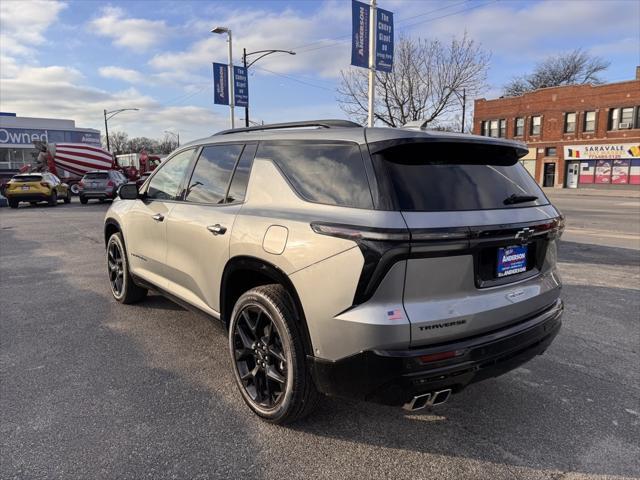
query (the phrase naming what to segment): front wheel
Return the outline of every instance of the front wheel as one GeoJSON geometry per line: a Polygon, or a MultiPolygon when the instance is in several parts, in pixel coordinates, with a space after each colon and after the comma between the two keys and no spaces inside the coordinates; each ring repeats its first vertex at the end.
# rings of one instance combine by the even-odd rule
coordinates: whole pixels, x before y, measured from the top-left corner
{"type": "Polygon", "coordinates": [[[8,201],[10,208],[15,209],[17,209],[19,205],[19,201],[18,200],[10,199],[8,201]]]}
{"type": "Polygon", "coordinates": [[[51,206],[56,206],[58,201],[57,195],[57,191],[53,191],[48,201],[48,204],[51,206]]]}
{"type": "Polygon", "coordinates": [[[86,204],[88,203],[88,199],[86,197],[80,196],[80,200],[81,204],[85,205],[86,204]]]}
{"type": "Polygon", "coordinates": [[[77,183],[75,183],[70,186],[71,193],[74,195],[78,195],[80,191],[79,187],[77,183]]]}
{"type": "Polygon", "coordinates": [[[310,413],[317,403],[318,394],[305,361],[305,353],[302,338],[303,334],[289,295],[281,285],[266,285],[249,290],[240,297],[233,309],[229,331],[229,343],[236,381],[245,402],[255,413],[267,421],[278,424],[292,423],[310,413]]]}
{"type": "Polygon", "coordinates": [[[114,233],[109,239],[107,246],[107,261],[109,280],[113,297],[119,302],[125,304],[130,304],[135,303],[143,299],[147,294],[147,289],[140,287],[134,283],[129,271],[124,242],[120,233],[114,233]]]}
{"type": "Polygon", "coordinates": [[[71,192],[68,188],[66,196],[64,199],[64,203],[66,204],[70,204],[71,202],[71,192]]]}

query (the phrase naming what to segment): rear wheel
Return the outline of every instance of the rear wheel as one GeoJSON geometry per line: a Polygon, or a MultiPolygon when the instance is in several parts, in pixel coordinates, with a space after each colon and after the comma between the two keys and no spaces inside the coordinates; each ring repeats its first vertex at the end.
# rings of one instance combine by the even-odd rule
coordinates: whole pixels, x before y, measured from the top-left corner
{"type": "Polygon", "coordinates": [[[67,193],[65,198],[64,199],[64,203],[67,204],[71,203],[71,190],[69,189],[67,189],[67,193]]]}
{"type": "Polygon", "coordinates": [[[112,294],[116,300],[124,304],[130,304],[138,302],[144,298],[147,294],[147,289],[140,287],[134,283],[129,271],[125,248],[121,233],[113,233],[109,239],[107,246],[107,261],[109,280],[111,288],[112,294]]]}
{"type": "Polygon", "coordinates": [[[86,197],[80,196],[80,200],[81,204],[86,204],[88,203],[88,199],[86,197]]]}
{"type": "Polygon", "coordinates": [[[305,354],[300,327],[289,295],[281,285],[266,285],[249,290],[239,298],[232,312],[229,334],[229,343],[236,381],[245,402],[257,415],[270,422],[280,424],[292,423],[310,413],[317,403],[318,394],[305,361],[305,354]]]}
{"type": "Polygon", "coordinates": [[[58,201],[57,192],[54,190],[51,195],[48,201],[48,204],[51,206],[56,206],[58,201]]]}
{"type": "Polygon", "coordinates": [[[18,208],[19,203],[18,201],[13,199],[9,199],[8,201],[10,208],[16,209],[17,208],[18,208]]]}

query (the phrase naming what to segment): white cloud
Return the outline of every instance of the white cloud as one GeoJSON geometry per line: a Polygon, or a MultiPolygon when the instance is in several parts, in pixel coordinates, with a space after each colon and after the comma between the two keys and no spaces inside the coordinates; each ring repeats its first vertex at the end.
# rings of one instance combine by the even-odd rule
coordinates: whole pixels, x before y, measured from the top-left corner
{"type": "Polygon", "coordinates": [[[127,18],[123,9],[116,7],[109,6],[102,9],[101,16],[91,21],[90,26],[99,35],[111,38],[116,46],[128,48],[136,52],[144,52],[157,45],[171,32],[165,21],[141,19],[139,18],[127,18]]]}
{"type": "Polygon", "coordinates": [[[110,110],[120,108],[139,108],[140,112],[129,112],[118,116],[110,121],[110,130],[123,130],[134,136],[161,137],[164,130],[170,129],[180,131],[181,137],[187,140],[209,135],[216,131],[226,127],[227,121],[226,115],[216,113],[209,109],[193,106],[165,106],[152,97],[144,94],[133,88],[112,92],[86,85],[86,79],[80,72],[72,68],[60,66],[48,67],[21,67],[12,79],[2,79],[3,109],[16,112],[21,116],[64,118],[75,119],[78,126],[95,128],[103,130],[103,109],[110,110]]]}
{"type": "Polygon", "coordinates": [[[143,83],[145,79],[144,75],[140,72],[136,70],[118,67],[116,66],[108,66],[99,68],[99,73],[102,77],[115,79],[124,81],[129,83],[136,84],[143,83]]]}

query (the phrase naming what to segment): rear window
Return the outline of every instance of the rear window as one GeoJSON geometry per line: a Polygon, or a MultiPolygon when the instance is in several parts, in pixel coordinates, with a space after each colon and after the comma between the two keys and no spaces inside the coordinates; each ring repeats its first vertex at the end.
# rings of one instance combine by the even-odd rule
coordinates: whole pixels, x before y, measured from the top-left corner
{"type": "Polygon", "coordinates": [[[20,176],[15,176],[11,179],[16,182],[38,182],[42,180],[42,175],[18,175],[20,176]]]}
{"type": "Polygon", "coordinates": [[[537,206],[549,203],[538,185],[518,160],[515,148],[482,144],[444,143],[414,143],[400,145],[383,150],[372,156],[382,195],[390,197],[395,208],[406,211],[454,211],[511,208],[537,206]]]}
{"type": "Polygon", "coordinates": [[[297,192],[306,200],[318,203],[359,208],[373,209],[372,198],[360,150],[358,145],[346,143],[339,144],[302,142],[298,143],[279,143],[261,143],[258,152],[258,158],[270,159],[277,164],[297,192]]]}
{"type": "Polygon", "coordinates": [[[108,178],[108,174],[107,172],[101,173],[103,172],[100,172],[96,173],[87,173],[84,177],[85,179],[92,180],[101,180],[106,179],[108,178]]]}

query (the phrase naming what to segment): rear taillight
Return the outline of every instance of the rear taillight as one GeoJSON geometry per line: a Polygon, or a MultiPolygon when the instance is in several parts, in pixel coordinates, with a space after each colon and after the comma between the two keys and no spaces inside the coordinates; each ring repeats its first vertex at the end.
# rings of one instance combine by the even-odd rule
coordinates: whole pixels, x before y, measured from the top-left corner
{"type": "Polygon", "coordinates": [[[50,187],[49,183],[45,182],[40,182],[40,185],[46,188],[50,188],[50,187]]]}
{"type": "Polygon", "coordinates": [[[378,241],[410,241],[410,236],[409,231],[405,229],[387,229],[337,224],[333,224],[318,222],[313,222],[311,225],[312,230],[319,234],[337,237],[355,241],[365,240],[378,241]]]}
{"type": "Polygon", "coordinates": [[[112,187],[114,186],[114,182],[110,180],[109,180],[106,185],[108,187],[112,187]]]}
{"type": "Polygon", "coordinates": [[[457,357],[464,353],[463,349],[458,351],[450,351],[434,353],[432,354],[422,355],[418,357],[421,363],[427,363],[444,360],[457,357]]]}

